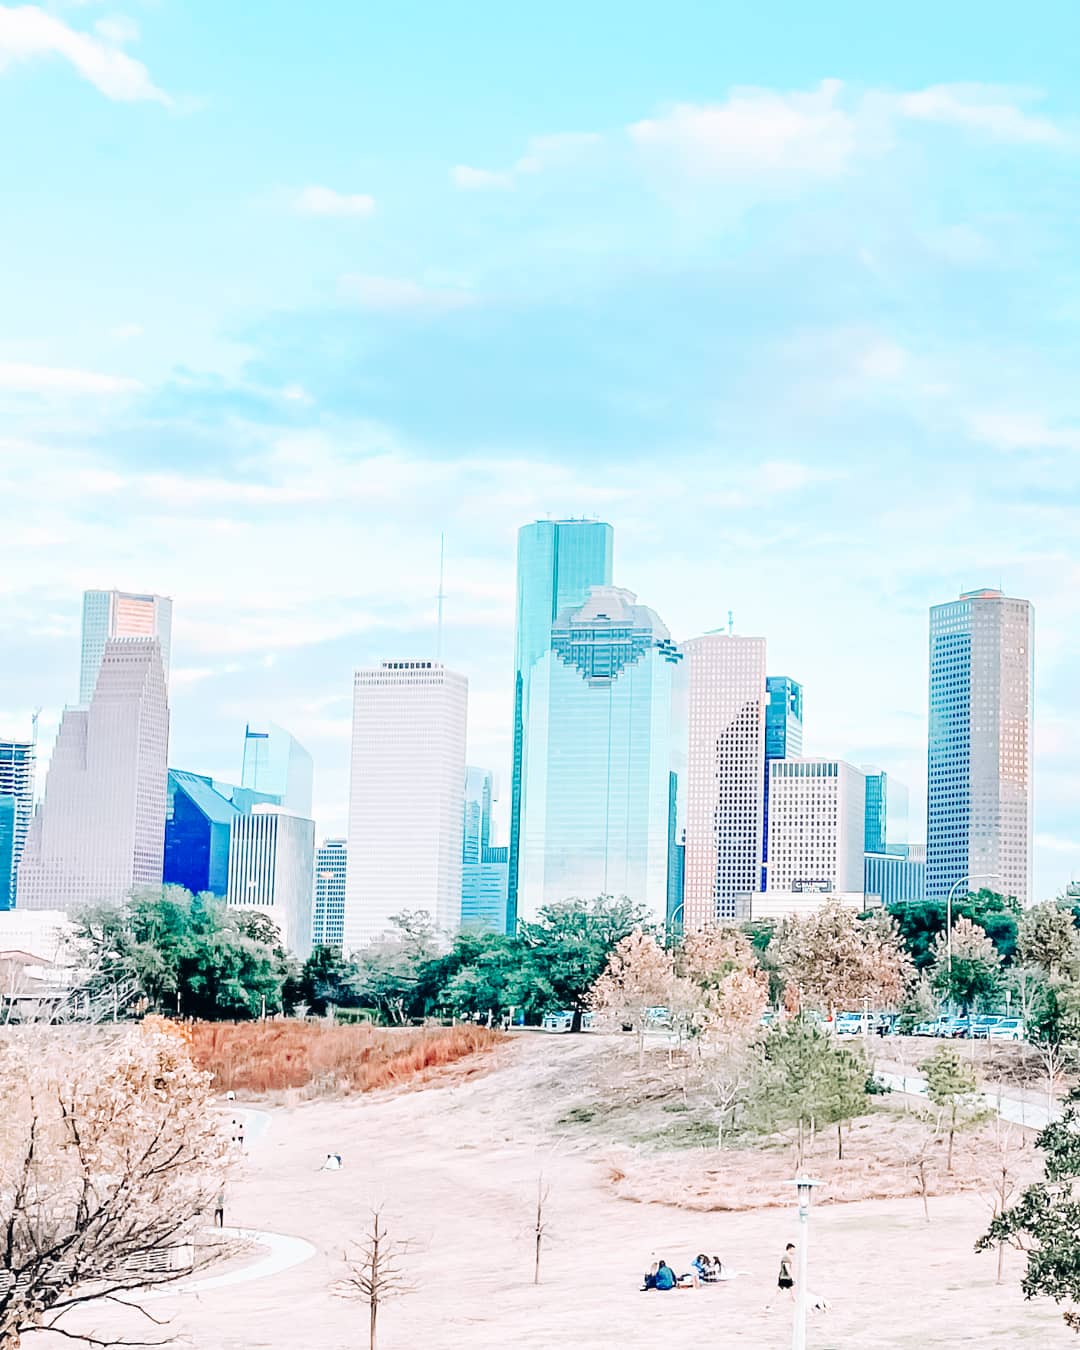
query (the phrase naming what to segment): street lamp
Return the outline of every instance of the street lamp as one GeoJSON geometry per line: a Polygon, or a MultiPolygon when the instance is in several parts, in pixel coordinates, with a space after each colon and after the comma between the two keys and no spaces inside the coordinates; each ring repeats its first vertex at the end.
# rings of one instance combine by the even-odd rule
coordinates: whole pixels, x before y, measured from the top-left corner
{"type": "Polygon", "coordinates": [[[796,1186],[799,1223],[797,1251],[797,1273],[795,1285],[796,1303],[792,1342],[792,1350],[806,1350],[806,1318],[808,1294],[807,1285],[807,1259],[809,1215],[813,1188],[821,1183],[817,1180],[802,1175],[789,1184],[796,1186]]]}
{"type": "Polygon", "coordinates": [[[947,944],[947,974],[949,985],[951,1003],[952,949],[952,906],[954,897],[960,886],[965,885],[974,880],[1001,880],[1000,874],[973,874],[959,878],[950,888],[947,898],[946,932],[947,944]]]}

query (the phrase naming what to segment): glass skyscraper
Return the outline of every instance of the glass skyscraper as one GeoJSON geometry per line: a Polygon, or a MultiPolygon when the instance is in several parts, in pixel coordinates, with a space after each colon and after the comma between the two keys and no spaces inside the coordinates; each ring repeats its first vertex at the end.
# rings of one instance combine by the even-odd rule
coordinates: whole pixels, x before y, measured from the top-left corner
{"type": "MultiPolygon", "coordinates": [[[[766,681],[765,737],[765,771],[763,825],[763,864],[768,864],[769,768],[772,761],[802,756],[803,747],[803,686],[787,676],[767,676],[766,681]]],[[[762,866],[761,890],[767,889],[767,867],[762,866]]]]}
{"type": "Polygon", "coordinates": [[[0,851],[0,910],[10,909],[15,905],[18,868],[33,815],[36,749],[35,740],[0,740],[0,800],[7,798],[11,799],[13,815],[10,853],[0,851]]]}
{"type": "Polygon", "coordinates": [[[339,838],[326,840],[315,850],[315,887],[312,932],[312,944],[340,947],[343,941],[347,855],[347,840],[339,838]]]}
{"type": "Polygon", "coordinates": [[[511,792],[507,925],[510,932],[516,926],[523,821],[527,805],[527,734],[530,718],[532,676],[551,648],[552,627],[560,612],[583,604],[591,587],[612,585],[613,528],[600,520],[537,521],[520,528],[518,538],[513,753],[511,792]]]}
{"type": "Polygon", "coordinates": [[[563,610],[552,624],[549,649],[531,666],[524,743],[523,813],[521,818],[517,907],[519,916],[532,918],[543,905],[573,897],[589,898],[602,894],[625,895],[648,906],[658,921],[668,909],[673,683],[681,654],[660,619],[628,590],[593,586],[585,603],[563,610]]]}
{"type": "Polygon", "coordinates": [[[15,869],[14,855],[16,823],[16,799],[9,795],[0,795],[0,910],[7,910],[13,907],[14,894],[10,879],[14,875],[15,869]]]}
{"type": "Polygon", "coordinates": [[[864,850],[868,853],[882,853],[886,852],[888,809],[888,777],[885,772],[870,766],[864,766],[866,790],[865,811],[865,839],[864,850]]]}
{"type": "Polygon", "coordinates": [[[462,856],[463,865],[480,863],[483,852],[491,844],[491,818],[493,795],[493,774],[488,770],[467,766],[465,781],[463,845],[462,856]]]}
{"type": "Polygon", "coordinates": [[[1029,601],[1007,597],[997,590],[986,589],[963,593],[957,601],[931,607],[929,643],[929,705],[926,891],[928,899],[943,899],[955,883],[985,886],[1027,903],[1031,895],[1031,779],[1032,759],[1033,609],[1029,601]]]}
{"type": "Polygon", "coordinates": [[[271,723],[265,731],[246,726],[242,767],[241,787],[272,797],[288,812],[304,818],[312,817],[313,762],[311,756],[290,733],[271,723]]]}
{"type": "Polygon", "coordinates": [[[83,605],[79,704],[83,707],[90,705],[107,642],[111,639],[122,637],[158,637],[161,659],[167,688],[170,668],[172,612],[172,599],[158,595],[128,593],[115,590],[91,590],[85,592],[83,605]]]}

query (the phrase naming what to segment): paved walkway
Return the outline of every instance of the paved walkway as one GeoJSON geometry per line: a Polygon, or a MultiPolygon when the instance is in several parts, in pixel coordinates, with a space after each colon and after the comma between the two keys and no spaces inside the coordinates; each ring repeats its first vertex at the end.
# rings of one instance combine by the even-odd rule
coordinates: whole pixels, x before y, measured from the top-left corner
{"type": "MultiPolygon", "coordinates": [[[[1003,1120],[1038,1130],[1044,1128],[1051,1118],[1048,1102],[1034,1101],[1022,1095],[993,1091],[987,1091],[980,1094],[988,1109],[996,1111],[1003,1120]]],[[[878,1070],[875,1075],[884,1085],[895,1091],[926,1098],[927,1093],[927,1080],[916,1072],[894,1072],[878,1070]]],[[[1055,1105],[1052,1118],[1057,1119],[1061,1114],[1060,1109],[1055,1105]]]]}
{"type": "Polygon", "coordinates": [[[167,1298],[179,1294],[197,1293],[250,1282],[276,1275],[311,1258],[316,1252],[314,1245],[302,1238],[256,1230],[227,1227],[218,1231],[224,1235],[269,1248],[268,1254],[252,1264],[214,1276],[171,1284],[142,1296],[142,1298],[167,1298]]]}

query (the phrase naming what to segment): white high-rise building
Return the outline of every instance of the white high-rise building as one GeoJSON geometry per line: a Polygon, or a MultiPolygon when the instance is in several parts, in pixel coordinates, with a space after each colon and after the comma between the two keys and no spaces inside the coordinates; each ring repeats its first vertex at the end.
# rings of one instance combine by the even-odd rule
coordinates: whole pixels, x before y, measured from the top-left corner
{"type": "Polygon", "coordinates": [[[355,674],[346,892],[343,939],[347,951],[355,950],[388,931],[392,915],[405,911],[428,911],[443,934],[455,931],[460,925],[467,704],[467,679],[432,661],[387,661],[376,667],[358,670],[355,674]]]}
{"type": "Polygon", "coordinates": [[[1032,895],[1032,750],[1033,608],[1029,601],[1005,596],[1000,590],[985,589],[962,594],[958,600],[930,608],[928,780],[926,898],[943,900],[954,886],[960,891],[985,887],[1028,903],[1032,895]]]}
{"type": "Polygon", "coordinates": [[[863,891],[866,802],[866,777],[860,770],[841,760],[801,758],[772,761],[770,768],[767,892],[800,892],[851,893],[863,891]]]}
{"type": "MultiPolygon", "coordinates": [[[[31,820],[33,815],[36,748],[35,740],[12,740],[0,739],[0,799],[10,798],[11,837],[6,851],[0,838],[0,910],[6,910],[15,904],[17,874],[31,820]]],[[[0,814],[3,810],[3,804],[0,800],[0,814]]]]}
{"type": "Polygon", "coordinates": [[[120,900],[132,887],[162,883],[166,799],[169,714],[159,640],[155,636],[108,639],[89,707],[65,709],[46,779],[45,794],[29,829],[17,880],[18,908],[65,910],[91,902],[120,900]]]}
{"type": "Polygon", "coordinates": [[[79,705],[86,706],[90,703],[107,642],[112,638],[129,637],[157,637],[159,644],[166,690],[168,686],[171,648],[172,599],[158,595],[128,593],[116,590],[92,590],[84,592],[83,607],[79,705]]]}
{"type": "Polygon", "coordinates": [[[315,881],[312,932],[313,945],[341,946],[343,938],[347,860],[347,844],[345,839],[326,839],[315,853],[315,881]]]}
{"type": "Polygon", "coordinates": [[[311,953],[315,822],[292,814],[277,806],[262,803],[254,806],[250,815],[238,814],[231,819],[227,904],[235,908],[265,913],[277,927],[285,949],[303,960],[311,953]]]}
{"type": "Polygon", "coordinates": [[[711,633],[681,644],[687,665],[688,703],[688,734],[683,922],[690,930],[736,916],[736,896],[760,890],[763,836],[766,693],[766,646],[764,638],[711,633]]]}

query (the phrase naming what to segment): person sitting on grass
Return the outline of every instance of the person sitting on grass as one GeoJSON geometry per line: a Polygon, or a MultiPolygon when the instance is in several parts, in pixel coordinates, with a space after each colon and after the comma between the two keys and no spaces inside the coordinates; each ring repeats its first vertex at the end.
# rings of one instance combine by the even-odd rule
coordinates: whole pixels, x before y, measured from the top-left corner
{"type": "Polygon", "coordinates": [[[711,1260],[711,1280],[718,1281],[725,1279],[723,1264],[718,1256],[714,1255],[711,1260]]]}
{"type": "Polygon", "coordinates": [[[713,1273],[712,1263],[710,1257],[700,1252],[694,1259],[692,1265],[700,1281],[705,1282],[712,1282],[716,1277],[713,1273]]]}
{"type": "Polygon", "coordinates": [[[653,1267],[651,1271],[645,1276],[642,1291],[654,1289],[664,1291],[674,1289],[678,1283],[673,1271],[662,1258],[653,1267]]]}

